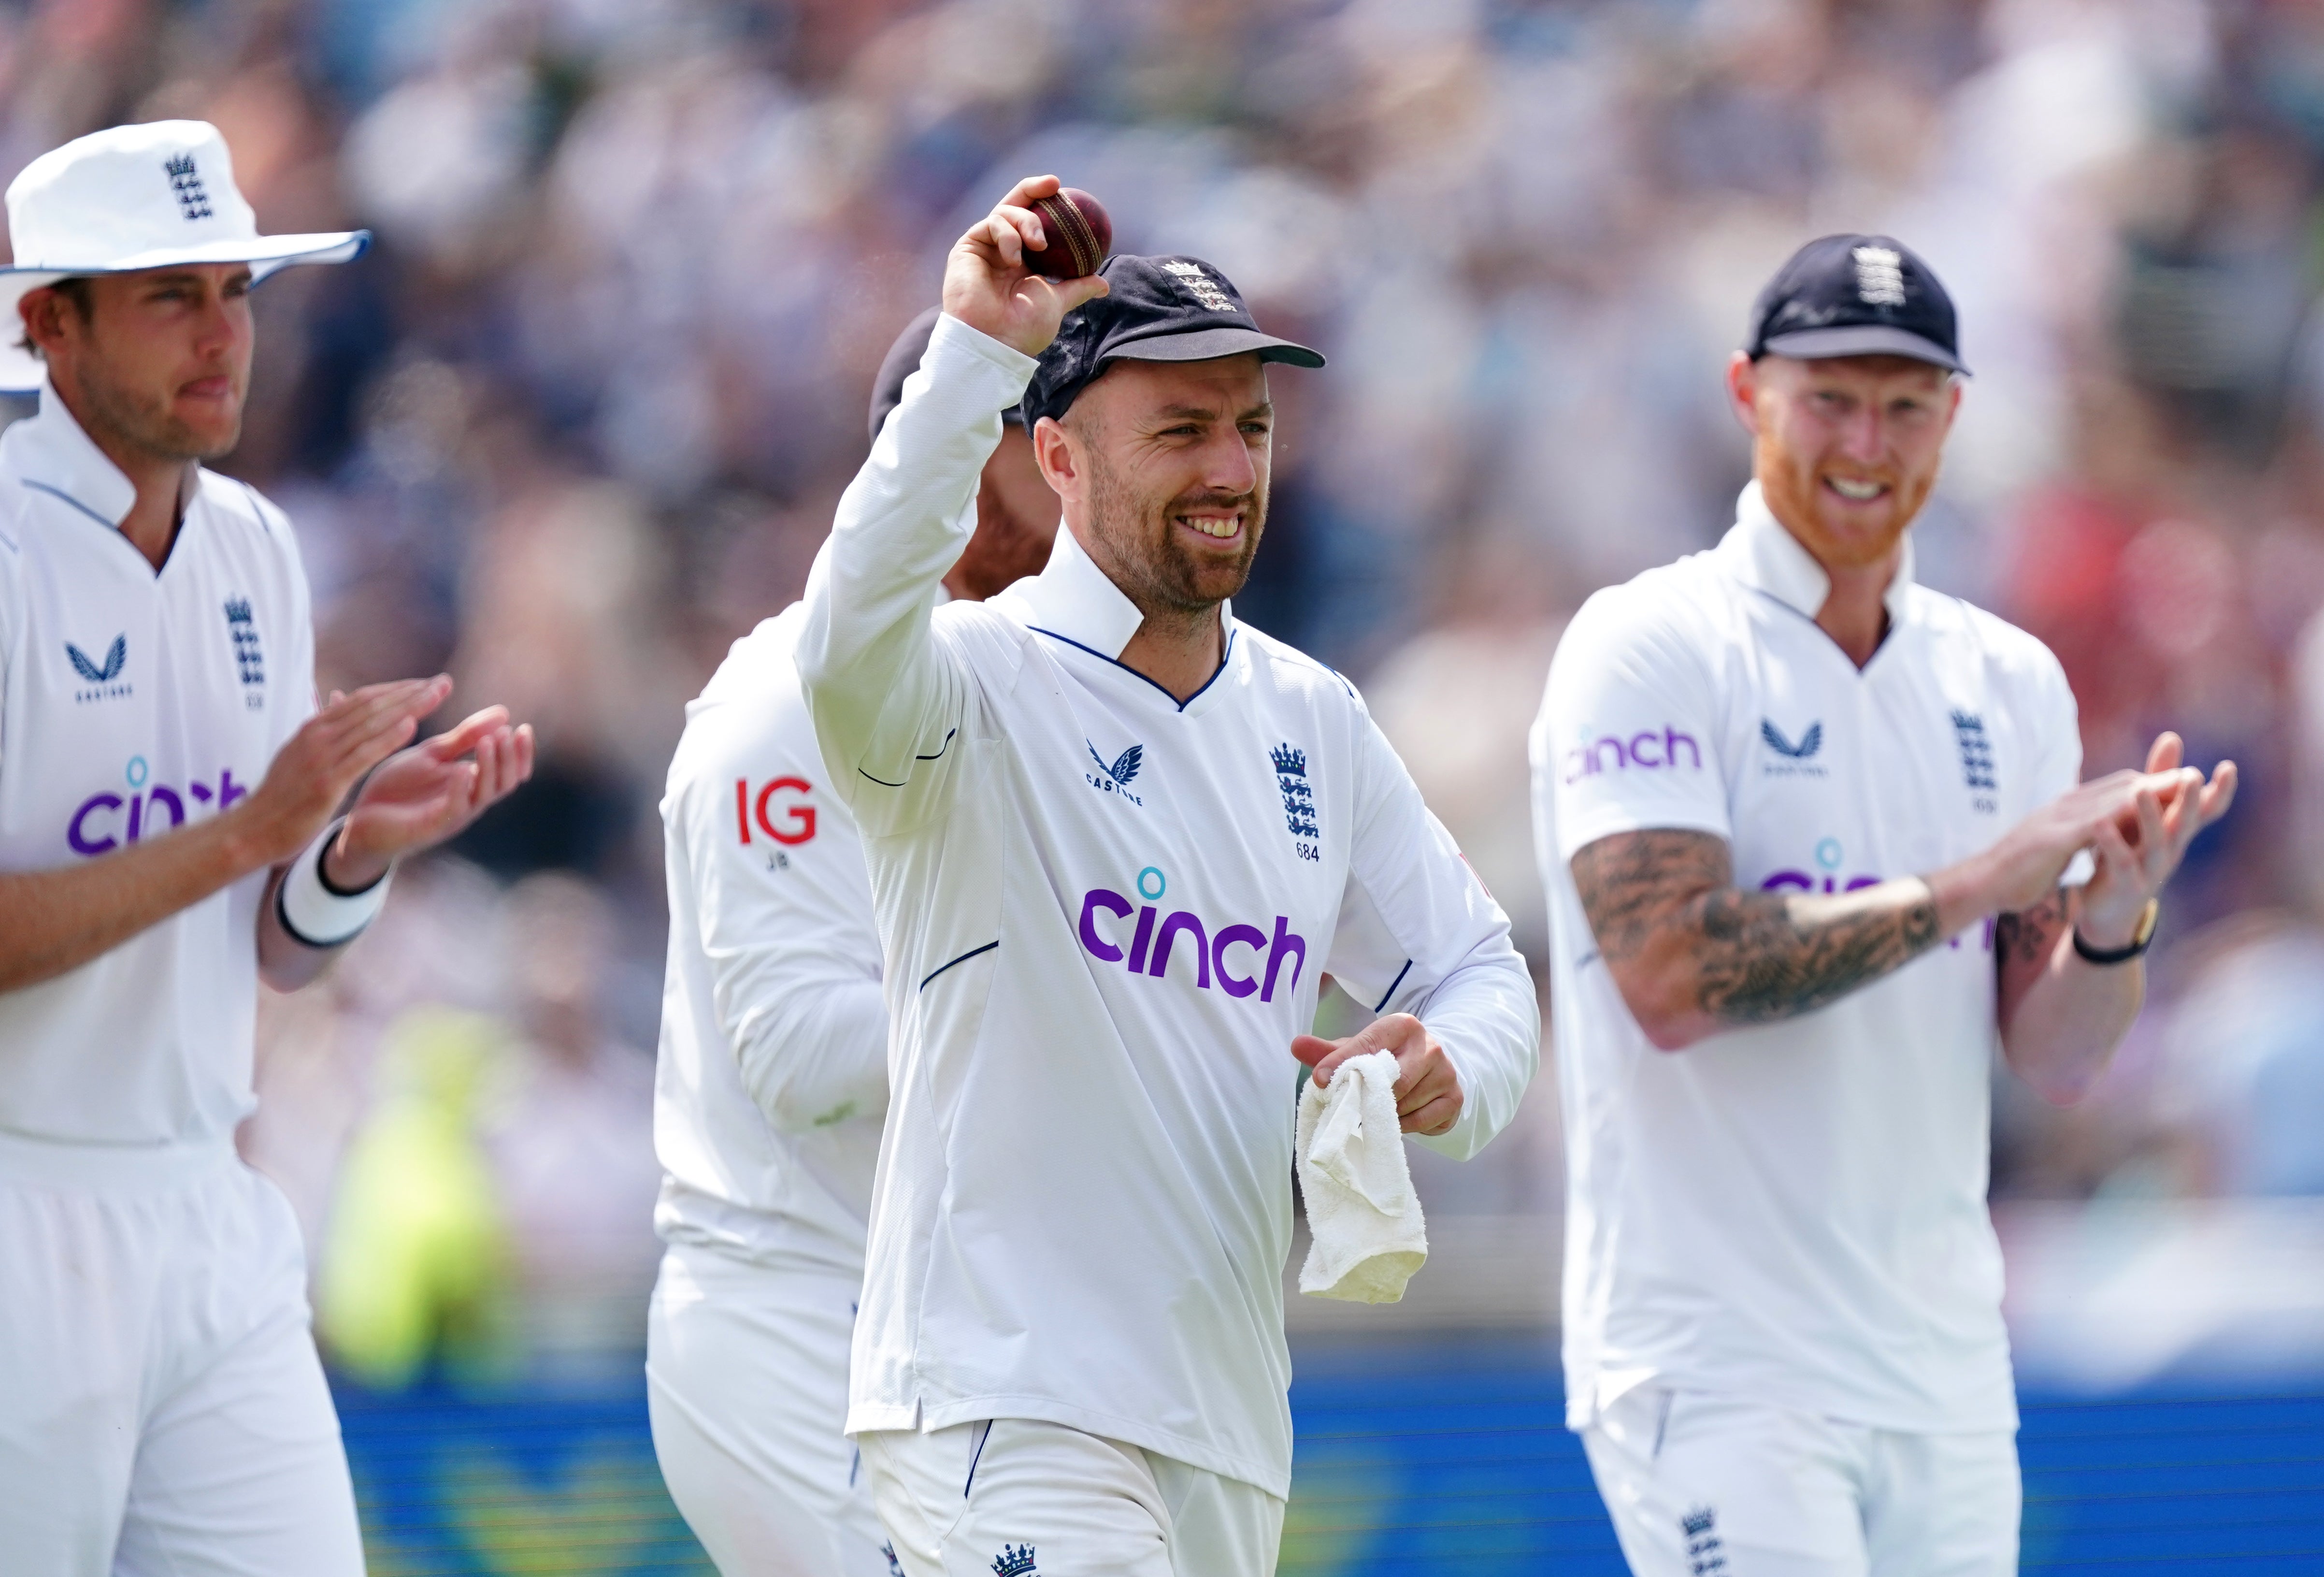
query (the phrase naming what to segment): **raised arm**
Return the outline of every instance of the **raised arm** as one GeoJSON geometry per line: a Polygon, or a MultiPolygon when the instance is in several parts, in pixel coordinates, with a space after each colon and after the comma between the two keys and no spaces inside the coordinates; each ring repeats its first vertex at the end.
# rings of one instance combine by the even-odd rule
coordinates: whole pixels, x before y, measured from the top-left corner
{"type": "MultiPolygon", "coordinates": [[[[1604,963],[1633,1015],[1655,1046],[1674,1052],[1724,1029],[1787,1019],[1815,1010],[1891,973],[1987,916],[2018,916],[2010,945],[2022,947],[2023,916],[2042,911],[2076,854],[2086,848],[2142,872],[2175,864],[2194,828],[2223,813],[2233,785],[2232,767],[2223,770],[2224,788],[2204,789],[2200,772],[2121,772],[2074,788],[2033,814],[1982,853],[1925,876],[1895,880],[1846,894],[1827,896],[1747,890],[1736,888],[1726,841],[1698,831],[1646,829],[1608,835],[1581,848],[1571,862],[1575,885],[1604,963]]],[[[2114,1045],[2137,1004],[2114,1002],[2123,982],[2089,982],[2090,989],[2046,997],[2043,1029],[2017,1028],[2049,1046],[2072,1023],[2063,1067],[2038,1056],[2034,1084],[2054,1099],[2079,1093],[2114,1045]]],[[[2060,926],[2043,955],[2061,973],[2077,975],[2093,966],[2062,959],[2071,944],[2060,926]]],[[[2007,1039],[2028,996],[2004,991],[2003,1027],[2007,1039]]],[[[2119,908],[2117,883],[2104,893],[2106,915],[2119,908]]]]}
{"type": "Polygon", "coordinates": [[[1026,205],[1057,189],[1054,176],[1025,180],[955,244],[946,264],[944,306],[926,357],[841,502],[832,534],[810,575],[798,666],[834,786],[873,829],[895,826],[927,762],[945,760],[960,715],[959,681],[939,659],[928,624],[940,582],[973,535],[975,497],[982,466],[1000,439],[1000,412],[1018,401],[1065,311],[1106,290],[1098,278],[1059,282],[1031,274],[1022,266],[1025,240],[1042,236],[1040,223],[1026,205]]]}

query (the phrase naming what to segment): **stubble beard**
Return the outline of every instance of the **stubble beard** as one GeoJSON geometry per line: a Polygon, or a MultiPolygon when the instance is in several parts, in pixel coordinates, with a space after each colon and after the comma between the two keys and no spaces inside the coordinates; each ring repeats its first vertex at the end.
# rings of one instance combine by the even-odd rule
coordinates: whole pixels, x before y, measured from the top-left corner
{"type": "Polygon", "coordinates": [[[1812,552],[1831,569],[1872,568],[1890,558],[1933,491],[1934,475],[1895,477],[1888,498],[1890,517],[1877,539],[1829,530],[1821,512],[1821,482],[1815,467],[1802,468],[1780,445],[1763,436],[1755,468],[1770,511],[1781,521],[1810,534],[1812,552]]]}
{"type": "Polygon", "coordinates": [[[101,428],[121,442],[161,459],[186,463],[207,461],[230,453],[238,442],[242,422],[239,402],[230,430],[218,438],[208,438],[170,411],[166,401],[152,401],[109,378],[100,358],[90,357],[78,367],[77,383],[89,424],[101,428]]]}
{"type": "Polygon", "coordinates": [[[1240,593],[1247,581],[1264,528],[1267,500],[1264,482],[1249,494],[1182,493],[1157,502],[1132,489],[1091,447],[1091,529],[1112,562],[1102,564],[1132,603],[1150,620],[1194,626],[1223,601],[1240,593]],[[1231,560],[1200,561],[1177,541],[1171,516],[1184,509],[1243,507],[1243,542],[1231,560]]]}

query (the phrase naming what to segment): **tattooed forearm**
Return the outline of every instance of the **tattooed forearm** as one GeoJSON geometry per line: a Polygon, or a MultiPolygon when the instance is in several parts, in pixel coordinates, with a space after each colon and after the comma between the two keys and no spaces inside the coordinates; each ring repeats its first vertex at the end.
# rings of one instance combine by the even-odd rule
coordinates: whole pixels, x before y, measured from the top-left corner
{"type": "Polygon", "coordinates": [[[2042,965],[2047,963],[2068,920],[2066,890],[2061,888],[2029,908],[2016,912],[2003,912],[1995,918],[1995,951],[1999,966],[2006,973],[2014,965],[2042,965]]]}
{"type": "Polygon", "coordinates": [[[1727,1023],[1758,1023],[1790,1018],[1829,1003],[1902,966],[1939,940],[1935,902],[1924,883],[1886,884],[1852,894],[1821,897],[1720,890],[1681,912],[1681,923],[1699,927],[1701,935],[1696,999],[1702,1010],[1727,1023]]]}
{"type": "Polygon", "coordinates": [[[1730,854],[1723,840],[1701,833],[1657,830],[1612,835],[1588,845],[1572,861],[1577,888],[1606,964],[1640,1021],[1660,1044],[1683,1044],[1719,1028],[1779,1020],[1811,1011],[1894,971],[1940,940],[1935,899],[1925,882],[1906,880],[1832,896],[1740,890],[1734,887],[1730,854]]]}

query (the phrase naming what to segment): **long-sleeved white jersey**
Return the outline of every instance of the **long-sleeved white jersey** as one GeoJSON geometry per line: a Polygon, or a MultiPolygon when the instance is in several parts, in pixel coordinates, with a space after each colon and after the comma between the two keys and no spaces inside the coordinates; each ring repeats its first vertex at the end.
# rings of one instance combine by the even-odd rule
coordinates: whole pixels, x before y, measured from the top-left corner
{"type": "Polygon", "coordinates": [[[1291,1450],[1280,1277],[1290,1243],[1296,1034],[1308,1028],[1325,970],[1370,1007],[1416,1012],[1447,1047],[1467,1094],[1462,1120],[1432,1146],[1465,1157],[1508,1121],[1536,1065],[1539,1012],[1504,917],[1468,869],[1351,687],[1328,669],[1222,613],[1229,641],[1221,671],[1185,705],[1117,660],[1141,616],[1064,530],[1047,570],[984,604],[936,606],[939,579],[970,539],[978,475],[1036,363],[947,316],[848,493],[809,582],[798,665],[830,775],[861,826],[887,970],[891,1103],[872,1208],[867,1276],[853,1357],[850,1433],[1018,1416],[1065,1423],[1286,1495],[1291,1450]]]}
{"type": "Polygon", "coordinates": [[[688,713],[662,804],[671,921],[656,1086],[655,1142],[666,1176],[655,1223],[666,1240],[708,1245],[755,1262],[861,1274],[871,1186],[887,1097],[886,1010],[862,848],[846,806],[829,790],[793,662],[805,608],[796,604],[739,641],[688,713]]]}

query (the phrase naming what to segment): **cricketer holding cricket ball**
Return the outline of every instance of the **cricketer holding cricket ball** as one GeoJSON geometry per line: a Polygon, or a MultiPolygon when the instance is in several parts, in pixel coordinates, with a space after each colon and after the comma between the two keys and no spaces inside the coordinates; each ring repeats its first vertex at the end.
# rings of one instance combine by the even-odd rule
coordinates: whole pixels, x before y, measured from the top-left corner
{"type": "Polygon", "coordinates": [[[2207,784],[2167,733],[2135,770],[2082,784],[2075,702],[2055,658],[2034,639],[1971,605],[1914,584],[1909,529],[1930,493],[1962,391],[1955,310],[1932,271],[1892,239],[1836,235],[1804,246],[1766,287],[1727,379],[1732,409],[1754,440],[1754,477],[1719,546],[1592,596],[1560,642],[1532,743],[1539,849],[1551,902],[1553,1004],[1570,1174],[1563,1328],[1568,1406],[1634,1572],[1665,1577],[1718,1570],[1746,1577],[2005,1577],[2016,1570],[2020,1486],[1998,1250],[1985,1203],[1994,1056],[2050,1101],[2072,1102],[2099,1077],[2138,1009],[2159,894],[2199,831],[2227,812],[2236,778],[2229,762],[2207,784]]]}
{"type": "Polygon", "coordinates": [[[1292,1454],[1280,1287],[1289,1246],[1296,1056],[1325,1078],[1349,1055],[1393,1050],[1403,1129],[1456,1157],[1471,1155],[1509,1120],[1536,1066],[1539,1025],[1534,991],[1506,925],[1344,680],[1231,616],[1263,530],[1272,445],[1268,364],[1321,365],[1318,355],[1261,332],[1227,279],[1200,259],[1116,255],[1099,275],[1055,282],[1026,269],[1047,177],[1022,181],[952,250],[932,343],[847,495],[810,578],[798,664],[828,776],[861,827],[885,962],[891,1084],[852,1363],[850,1416],[882,1523],[910,1577],[1256,1577],[1274,1571],[1292,1454]],[[982,604],[935,605],[940,579],[969,538],[980,468],[1019,400],[1065,523],[1044,572],[982,604]],[[1340,1046],[1306,1037],[1323,971],[1386,1017],[1340,1046]]]}

